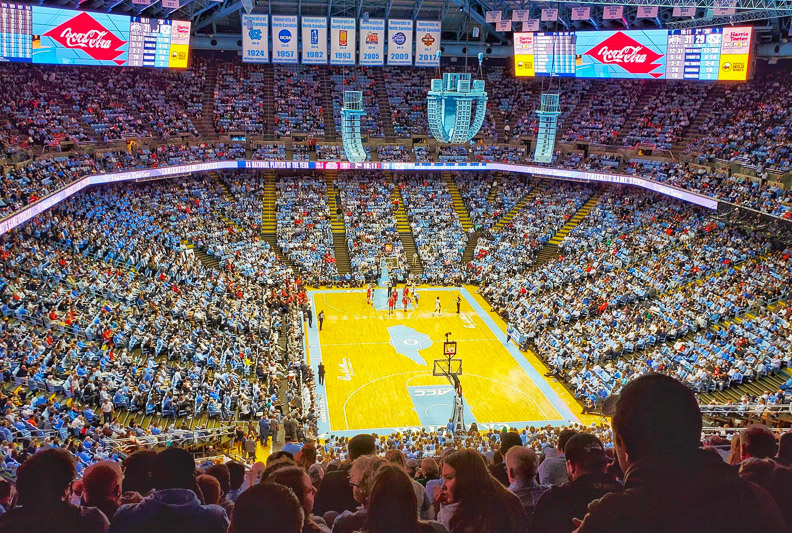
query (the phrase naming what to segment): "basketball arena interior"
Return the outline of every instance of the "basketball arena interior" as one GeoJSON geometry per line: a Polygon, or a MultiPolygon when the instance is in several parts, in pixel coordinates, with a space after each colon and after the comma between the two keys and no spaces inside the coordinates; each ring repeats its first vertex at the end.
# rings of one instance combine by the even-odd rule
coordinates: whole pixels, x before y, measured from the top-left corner
{"type": "Polygon", "coordinates": [[[541,2],[494,0],[43,0],[0,6],[0,532],[413,533],[792,531],[792,15],[792,0],[618,0],[541,2]]]}

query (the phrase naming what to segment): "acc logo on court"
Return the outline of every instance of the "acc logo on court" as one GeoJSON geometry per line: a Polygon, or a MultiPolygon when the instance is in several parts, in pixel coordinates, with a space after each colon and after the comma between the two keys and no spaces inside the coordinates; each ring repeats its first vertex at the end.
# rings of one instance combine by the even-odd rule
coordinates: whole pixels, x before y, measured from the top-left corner
{"type": "Polygon", "coordinates": [[[413,394],[418,397],[427,396],[442,396],[453,392],[453,389],[449,388],[442,389],[417,389],[413,391],[413,394]]]}

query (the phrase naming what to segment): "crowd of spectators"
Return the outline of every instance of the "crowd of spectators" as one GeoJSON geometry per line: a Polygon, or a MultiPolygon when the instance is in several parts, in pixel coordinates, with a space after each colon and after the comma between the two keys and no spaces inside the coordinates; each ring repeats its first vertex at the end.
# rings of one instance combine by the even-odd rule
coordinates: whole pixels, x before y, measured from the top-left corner
{"type": "Polygon", "coordinates": [[[520,164],[525,162],[526,154],[525,147],[521,146],[499,145],[485,145],[475,144],[472,149],[472,160],[476,162],[492,162],[512,164],[520,164]]]}
{"type": "Polygon", "coordinates": [[[401,67],[386,67],[382,69],[395,135],[402,137],[409,137],[415,134],[424,135],[429,131],[426,110],[426,95],[429,89],[431,76],[428,69],[405,69],[401,67]]]}
{"type": "Polygon", "coordinates": [[[282,144],[263,143],[255,146],[253,153],[253,158],[259,160],[263,160],[286,161],[286,150],[284,145],[282,144]]]}
{"type": "Polygon", "coordinates": [[[396,182],[401,192],[413,236],[415,240],[424,270],[424,282],[449,285],[461,282],[463,274],[460,261],[468,240],[452,204],[451,195],[445,183],[437,175],[413,174],[404,173],[396,176],[396,182]]]}
{"type": "Polygon", "coordinates": [[[399,281],[406,281],[408,272],[407,261],[397,229],[391,193],[393,185],[377,174],[340,174],[336,184],[339,190],[346,231],[347,244],[352,270],[355,275],[361,278],[360,281],[375,282],[380,276],[380,261],[385,257],[395,258],[398,266],[389,268],[389,278],[399,281]],[[384,247],[388,244],[392,245],[392,251],[387,254],[384,247]]]}
{"type": "Polygon", "coordinates": [[[321,84],[319,80],[319,69],[322,67],[312,66],[275,65],[274,70],[274,104],[275,120],[274,128],[276,136],[289,136],[295,133],[302,133],[317,136],[323,136],[325,132],[324,115],[321,84]]]}
{"type": "Polygon", "coordinates": [[[265,91],[273,89],[266,85],[264,69],[272,67],[259,64],[221,61],[217,63],[217,75],[214,96],[214,126],[217,132],[221,134],[232,132],[243,132],[247,134],[264,134],[267,126],[266,117],[266,102],[265,91]]]}
{"type": "Polygon", "coordinates": [[[563,129],[566,130],[562,137],[566,142],[587,141],[594,144],[613,144],[618,136],[621,129],[625,124],[627,117],[639,100],[644,81],[622,80],[615,84],[600,83],[595,86],[595,90],[588,91],[578,102],[568,120],[563,120],[563,129]]]}
{"type": "Polygon", "coordinates": [[[358,91],[362,92],[365,115],[361,119],[361,136],[366,137],[384,137],[384,126],[380,114],[376,80],[369,76],[369,69],[365,67],[354,68],[337,66],[330,66],[329,78],[333,83],[334,94],[332,99],[336,131],[342,132],[341,117],[341,110],[343,106],[344,91],[358,91]]]}
{"type": "Polygon", "coordinates": [[[284,177],[278,180],[276,187],[277,192],[276,207],[277,235],[278,243],[288,257],[299,269],[302,275],[317,281],[330,279],[338,275],[333,245],[330,208],[327,197],[327,186],[323,177],[307,175],[293,177],[284,177]]]}
{"type": "Polygon", "coordinates": [[[407,162],[411,161],[411,156],[404,145],[379,145],[377,148],[377,156],[379,161],[386,162],[407,162]]]}
{"type": "Polygon", "coordinates": [[[469,161],[469,156],[467,146],[450,145],[440,146],[438,153],[438,161],[443,162],[452,162],[463,163],[469,161]]]}

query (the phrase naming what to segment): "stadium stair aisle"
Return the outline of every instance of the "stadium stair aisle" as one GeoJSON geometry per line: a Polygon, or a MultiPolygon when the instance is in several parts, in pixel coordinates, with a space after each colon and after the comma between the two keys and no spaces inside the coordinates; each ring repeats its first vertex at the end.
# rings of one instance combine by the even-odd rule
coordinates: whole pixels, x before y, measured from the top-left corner
{"type": "Polygon", "coordinates": [[[461,259],[462,264],[465,265],[472,261],[474,255],[475,249],[482,232],[475,232],[469,235],[467,243],[461,259]]]}
{"type": "Polygon", "coordinates": [[[505,123],[501,112],[499,107],[494,101],[488,100],[488,108],[491,114],[492,120],[495,126],[496,131],[497,135],[497,139],[501,142],[508,143],[509,141],[505,133],[504,127],[505,123]]]}
{"type": "Polygon", "coordinates": [[[501,190],[499,183],[501,183],[503,179],[503,173],[497,172],[494,177],[493,181],[490,187],[486,201],[487,205],[492,205],[495,201],[497,197],[501,190]]]}
{"type": "Polygon", "coordinates": [[[343,93],[339,94],[335,94],[329,75],[327,68],[319,68],[322,92],[323,112],[325,131],[325,141],[337,140],[337,134],[333,112],[333,97],[341,98],[343,103],[343,93]]]}
{"type": "Polygon", "coordinates": [[[387,181],[390,185],[390,195],[393,203],[397,205],[395,213],[397,228],[408,263],[410,266],[410,271],[419,281],[422,277],[424,272],[421,258],[417,248],[407,216],[400,188],[395,183],[391,171],[383,171],[387,181]],[[418,255],[414,263],[414,254],[418,255]]]}
{"type": "MultiPolygon", "coordinates": [[[[274,138],[275,119],[274,102],[274,90],[264,91],[264,112],[265,122],[263,126],[266,137],[274,138]]],[[[273,65],[269,64],[261,66],[264,82],[264,86],[267,87],[274,88],[274,74],[273,65]]]]}
{"type": "Polygon", "coordinates": [[[396,137],[392,118],[390,105],[388,101],[383,73],[381,68],[376,68],[369,71],[375,81],[376,87],[376,92],[379,110],[379,114],[383,122],[385,138],[392,138],[396,137]]]}
{"type": "Polygon", "coordinates": [[[218,187],[222,190],[223,196],[228,202],[235,203],[236,199],[226,185],[221,179],[219,174],[215,171],[211,171],[209,175],[211,179],[217,182],[218,187]]]}
{"type": "Polygon", "coordinates": [[[204,88],[204,95],[202,101],[202,114],[200,120],[194,122],[195,127],[203,139],[217,139],[219,138],[215,129],[214,122],[215,94],[215,90],[217,83],[217,64],[213,61],[209,61],[206,73],[206,84],[204,88]]]}
{"type": "Polygon", "coordinates": [[[701,129],[705,122],[710,118],[714,108],[716,100],[725,94],[726,86],[722,84],[717,85],[713,84],[710,89],[706,97],[700,106],[696,115],[687,128],[680,134],[680,139],[672,146],[671,153],[682,152],[692,143],[702,136],[701,129]]]}
{"type": "Polygon", "coordinates": [[[623,146],[624,139],[631,130],[638,120],[644,116],[644,108],[641,102],[647,102],[654,99],[658,90],[662,90],[666,82],[664,81],[659,83],[648,82],[641,85],[638,94],[639,98],[637,103],[629,110],[624,122],[619,131],[612,144],[616,146],[623,146]]]}
{"type": "Polygon", "coordinates": [[[558,246],[561,242],[589,213],[598,202],[602,192],[598,191],[558,230],[548,242],[537,254],[535,268],[539,267],[554,257],[558,256],[558,246]]]}
{"type": "Polygon", "coordinates": [[[498,231],[511,222],[512,219],[525,207],[527,203],[544,190],[543,183],[543,179],[524,197],[512,207],[512,209],[505,213],[493,227],[494,231],[498,231]]]}
{"type": "Polygon", "coordinates": [[[343,214],[340,220],[337,215],[337,204],[336,197],[340,198],[338,188],[334,185],[337,178],[337,171],[333,170],[329,170],[325,172],[325,178],[327,189],[328,204],[330,209],[334,251],[338,272],[342,275],[351,272],[351,262],[348,251],[345,224],[343,214]]]}
{"type": "Polygon", "coordinates": [[[277,229],[276,218],[276,174],[271,171],[264,174],[265,186],[262,201],[262,232],[265,234],[275,234],[277,229]]]}
{"type": "Polygon", "coordinates": [[[442,171],[442,179],[448,188],[451,196],[454,209],[458,216],[463,229],[467,232],[471,229],[473,225],[467,209],[454,179],[449,171],[442,171]]]}

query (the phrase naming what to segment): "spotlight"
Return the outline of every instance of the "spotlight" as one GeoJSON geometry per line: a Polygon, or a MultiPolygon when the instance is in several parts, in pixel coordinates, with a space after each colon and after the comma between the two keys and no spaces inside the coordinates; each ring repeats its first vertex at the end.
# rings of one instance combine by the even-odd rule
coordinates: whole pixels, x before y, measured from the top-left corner
{"type": "Polygon", "coordinates": [[[462,6],[459,7],[459,12],[462,13],[464,12],[464,7],[462,6]]]}

